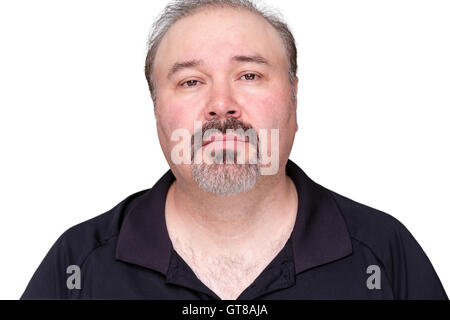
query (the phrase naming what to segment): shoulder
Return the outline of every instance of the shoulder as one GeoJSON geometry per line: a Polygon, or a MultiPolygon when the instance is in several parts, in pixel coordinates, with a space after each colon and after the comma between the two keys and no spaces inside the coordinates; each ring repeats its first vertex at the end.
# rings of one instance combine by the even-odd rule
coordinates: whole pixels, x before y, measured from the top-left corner
{"type": "Polygon", "coordinates": [[[127,197],[111,209],[106,212],[88,220],[80,223],[68,229],[62,233],[49,250],[32,277],[20,299],[66,299],[69,297],[66,285],[66,268],[74,265],[81,268],[90,255],[98,249],[103,247],[118,235],[123,219],[130,210],[149,189],[137,192],[127,197]]]}
{"type": "Polygon", "coordinates": [[[329,190],[341,212],[347,226],[352,242],[357,242],[375,255],[391,281],[391,285],[395,297],[399,299],[448,299],[444,289],[429,259],[420,245],[409,231],[404,224],[389,214],[355,201],[329,190]]]}
{"type": "Polygon", "coordinates": [[[365,243],[367,245],[375,248],[385,243],[395,240],[394,238],[400,233],[401,234],[407,232],[407,230],[403,223],[393,216],[385,212],[366,205],[356,201],[330,190],[328,190],[333,197],[342,214],[347,226],[350,236],[355,239],[365,243]]]}
{"type": "Polygon", "coordinates": [[[152,189],[147,189],[129,195],[109,210],[99,215],[71,227],[61,234],[55,243],[54,247],[56,247],[60,250],[64,251],[65,258],[75,264],[82,264],[88,255],[96,249],[101,247],[118,236],[123,220],[127,214],[139,201],[142,196],[152,189]]]}
{"type": "Polygon", "coordinates": [[[391,270],[398,265],[406,262],[406,255],[412,253],[416,256],[425,256],[423,250],[403,223],[393,216],[385,212],[366,205],[329,190],[332,196],[335,200],[345,221],[352,243],[357,243],[359,247],[364,247],[374,255],[384,267],[391,270]]]}

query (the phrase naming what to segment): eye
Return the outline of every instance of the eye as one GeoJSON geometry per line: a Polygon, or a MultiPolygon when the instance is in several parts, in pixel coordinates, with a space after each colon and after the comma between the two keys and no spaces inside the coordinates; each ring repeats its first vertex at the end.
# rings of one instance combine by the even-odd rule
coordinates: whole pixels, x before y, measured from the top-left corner
{"type": "Polygon", "coordinates": [[[248,73],[244,75],[240,78],[243,79],[241,78],[245,77],[245,79],[251,81],[256,80],[256,77],[259,77],[260,79],[260,76],[256,74],[250,73],[248,73]]]}
{"type": "Polygon", "coordinates": [[[185,87],[194,87],[198,86],[196,84],[200,82],[196,80],[189,80],[185,82],[180,85],[180,86],[185,87]]]}

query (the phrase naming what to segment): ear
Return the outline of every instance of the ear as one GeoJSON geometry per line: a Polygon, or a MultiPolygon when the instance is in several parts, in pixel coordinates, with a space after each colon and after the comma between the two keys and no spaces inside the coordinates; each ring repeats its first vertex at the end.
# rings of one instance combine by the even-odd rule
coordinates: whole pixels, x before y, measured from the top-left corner
{"type": "Polygon", "coordinates": [[[295,107],[295,112],[296,130],[295,130],[297,133],[298,129],[297,115],[298,103],[298,84],[299,80],[297,76],[296,77],[294,83],[295,103],[294,101],[295,107]]]}
{"type": "Polygon", "coordinates": [[[296,99],[295,100],[296,107],[297,107],[298,89],[298,82],[299,80],[297,76],[295,77],[294,86],[294,90],[296,99]]]}

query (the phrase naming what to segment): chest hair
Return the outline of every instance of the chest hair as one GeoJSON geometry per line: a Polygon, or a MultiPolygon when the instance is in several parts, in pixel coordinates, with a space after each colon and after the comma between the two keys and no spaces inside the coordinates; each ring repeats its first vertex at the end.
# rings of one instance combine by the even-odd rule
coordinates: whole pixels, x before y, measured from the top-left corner
{"type": "Polygon", "coordinates": [[[189,266],[200,281],[213,291],[222,299],[236,299],[260,274],[282,249],[287,241],[287,237],[283,236],[262,248],[256,248],[253,250],[241,253],[217,253],[201,254],[197,252],[189,245],[183,244],[179,241],[174,241],[174,248],[177,252],[189,266]]]}

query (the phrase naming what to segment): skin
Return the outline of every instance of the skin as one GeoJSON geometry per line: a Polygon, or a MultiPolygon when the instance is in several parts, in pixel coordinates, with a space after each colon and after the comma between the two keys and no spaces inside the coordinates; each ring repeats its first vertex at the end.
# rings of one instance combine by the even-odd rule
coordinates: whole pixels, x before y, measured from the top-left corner
{"type": "MultiPolygon", "coordinates": [[[[262,261],[258,273],[274,256],[284,243],[273,245],[288,238],[295,222],[298,198],[294,184],[285,173],[285,167],[298,129],[296,112],[297,104],[291,101],[291,88],[288,76],[288,61],[282,39],[274,28],[262,18],[250,12],[228,8],[215,8],[201,11],[177,21],[165,35],[156,54],[154,74],[157,91],[156,109],[157,131],[162,150],[176,179],[169,189],[166,200],[166,223],[172,243],[179,248],[185,247],[203,257],[222,256],[229,257],[238,256],[247,261],[262,261]],[[193,121],[205,122],[214,118],[224,119],[231,116],[251,125],[255,130],[277,128],[280,136],[279,152],[280,156],[278,173],[274,175],[262,175],[252,190],[234,195],[215,195],[201,190],[192,178],[190,164],[174,165],[171,160],[171,151],[178,142],[170,140],[173,130],[184,127],[193,135],[193,121]],[[170,79],[166,76],[173,63],[192,59],[202,59],[206,62],[201,66],[182,70],[170,79]],[[230,57],[238,54],[243,55],[259,54],[270,62],[270,67],[250,62],[229,62],[230,57]],[[190,80],[197,80],[190,85],[185,82],[190,80]],[[249,73],[257,75],[245,77],[249,73]]],[[[250,274],[248,281],[252,280],[257,274],[250,274]]],[[[298,80],[294,87],[297,94],[298,80]]]]}

